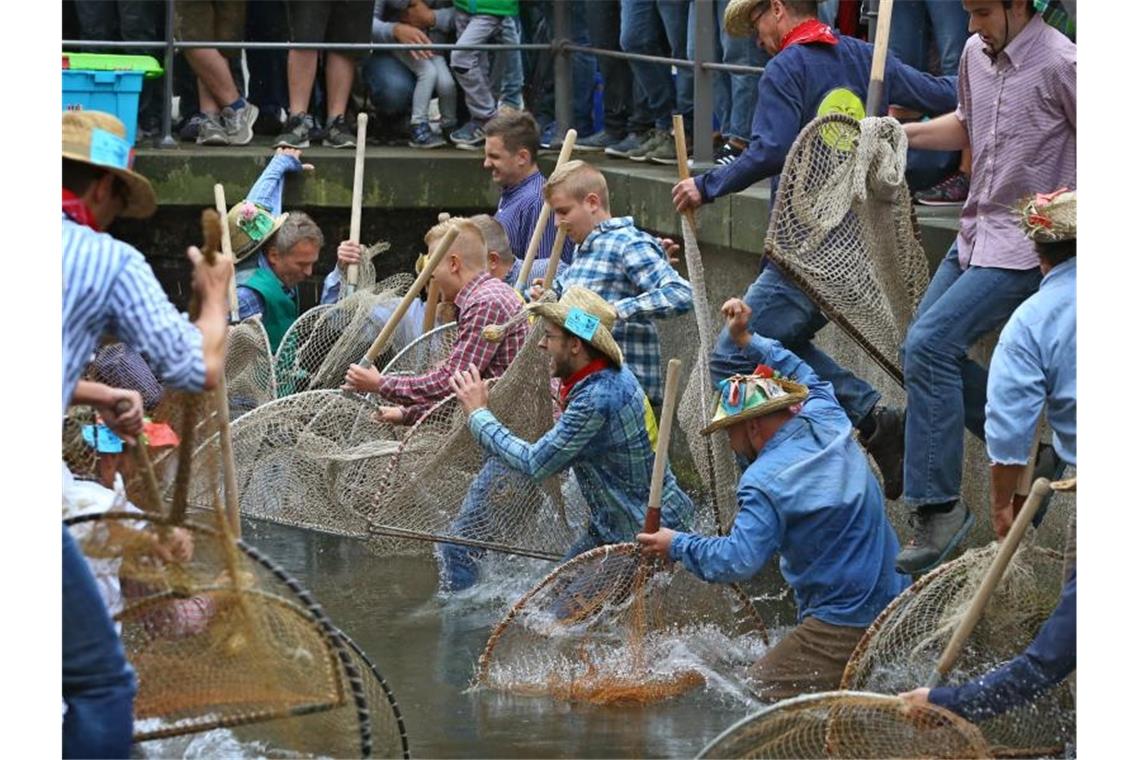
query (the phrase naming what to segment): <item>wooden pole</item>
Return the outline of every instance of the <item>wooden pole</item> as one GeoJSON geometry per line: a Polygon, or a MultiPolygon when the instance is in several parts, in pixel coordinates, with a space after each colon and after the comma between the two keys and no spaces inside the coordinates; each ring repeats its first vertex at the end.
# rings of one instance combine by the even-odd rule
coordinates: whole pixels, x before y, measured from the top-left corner
{"type": "Polygon", "coordinates": [[[669,445],[676,405],[681,361],[674,357],[668,362],[666,376],[664,399],[661,422],[656,443],[651,483],[644,527],[644,533],[656,533],[660,528],[660,514],[665,468],[668,461],[669,445]]]}
{"type": "Polygon", "coordinates": [[[870,117],[877,116],[882,107],[883,85],[890,32],[893,4],[893,0],[880,0],[878,14],[867,102],[866,115],[870,117]]]}
{"type": "MultiPolygon", "coordinates": [[[[537,254],[537,250],[549,218],[550,212],[549,202],[544,201],[537,221],[530,239],[518,279],[515,285],[517,290],[525,292],[532,266],[537,254]]],[[[555,170],[569,160],[576,140],[577,133],[575,129],[568,129],[565,135],[563,143],[556,165],[555,170]]],[[[560,257],[560,251],[551,250],[551,258],[560,257]]]]}
{"type": "Polygon", "coordinates": [[[545,272],[542,285],[544,292],[550,290],[552,286],[557,272],[560,259],[554,252],[561,251],[567,234],[568,225],[564,222],[557,226],[557,230],[552,249],[552,254],[547,263],[547,268],[545,272]]]}
{"type": "MultiPolygon", "coordinates": [[[[364,168],[366,141],[366,131],[368,119],[367,114],[362,113],[357,116],[357,138],[356,142],[352,202],[350,221],[350,241],[359,244],[361,223],[364,168]]],[[[359,274],[359,266],[354,264],[347,268],[344,295],[351,296],[356,290],[359,274]]]]}
{"type": "MultiPolygon", "coordinates": [[[[222,459],[226,516],[235,536],[241,538],[240,511],[231,433],[227,386],[224,367],[214,392],[215,403],[219,420],[219,440],[222,459]]],[[[232,257],[232,248],[226,216],[226,204],[223,186],[219,183],[214,186],[215,204],[222,221],[221,245],[223,254],[232,257]]],[[[231,311],[236,311],[236,289],[231,288],[231,311]]]]}

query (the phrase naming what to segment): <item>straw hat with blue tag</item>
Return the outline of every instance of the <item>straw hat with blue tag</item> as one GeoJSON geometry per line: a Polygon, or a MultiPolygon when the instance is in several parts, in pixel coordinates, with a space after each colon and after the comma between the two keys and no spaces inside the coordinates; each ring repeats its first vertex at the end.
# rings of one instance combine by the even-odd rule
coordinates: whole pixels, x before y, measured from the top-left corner
{"type": "Polygon", "coordinates": [[[617,319],[617,311],[598,294],[579,286],[570,286],[558,302],[540,301],[526,305],[525,311],[547,319],[591,345],[610,359],[619,367],[623,364],[623,355],[611,332],[617,319]]]}
{"type": "Polygon", "coordinates": [[[93,110],[65,111],[62,116],[62,158],[103,168],[118,177],[127,187],[127,202],[118,216],[128,218],[147,218],[155,212],[157,205],[154,190],[146,178],[131,169],[134,156],[132,146],[126,139],[126,128],[119,119],[108,113],[93,110]]]}
{"type": "Polygon", "coordinates": [[[704,436],[747,420],[765,415],[791,407],[804,401],[809,393],[806,386],[783,378],[766,366],[760,364],[751,375],[734,375],[719,381],[718,386],[720,392],[711,423],[701,431],[704,436]]]}

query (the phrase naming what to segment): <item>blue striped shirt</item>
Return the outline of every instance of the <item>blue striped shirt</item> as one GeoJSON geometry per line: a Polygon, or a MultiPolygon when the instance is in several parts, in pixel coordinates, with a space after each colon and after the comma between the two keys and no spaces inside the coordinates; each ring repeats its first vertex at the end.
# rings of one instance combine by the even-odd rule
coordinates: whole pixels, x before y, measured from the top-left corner
{"type": "Polygon", "coordinates": [[[62,279],[63,285],[62,340],[63,373],[62,407],[65,411],[76,386],[102,335],[111,334],[143,354],[151,368],[164,384],[188,390],[200,390],[206,381],[201,332],[181,316],[170,302],[141,253],[131,246],[73,221],[65,215],[62,224],[62,279]]]}
{"type": "MultiPolygon", "coordinates": [[[[498,208],[494,216],[504,227],[514,255],[520,259],[524,257],[544,202],[543,191],[545,179],[538,170],[517,184],[503,189],[498,208]]],[[[540,241],[536,259],[550,258],[555,235],[554,216],[552,212],[548,218],[547,227],[540,241]]],[[[571,263],[574,253],[574,243],[567,236],[560,256],[564,263],[571,263]]]]}

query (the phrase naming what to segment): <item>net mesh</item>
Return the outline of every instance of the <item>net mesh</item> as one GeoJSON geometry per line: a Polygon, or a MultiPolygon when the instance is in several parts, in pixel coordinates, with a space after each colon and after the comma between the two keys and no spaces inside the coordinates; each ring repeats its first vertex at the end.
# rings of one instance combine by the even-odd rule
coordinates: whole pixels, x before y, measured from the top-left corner
{"type": "Polygon", "coordinates": [[[641,556],[635,543],[602,546],[579,555],[551,573],[524,596],[510,610],[493,631],[479,660],[477,682],[487,687],[525,695],[546,695],[561,699],[601,704],[624,703],[652,703],[676,696],[704,684],[707,676],[745,667],[755,656],[755,648],[768,643],[764,624],[746,596],[736,586],[704,583],[677,564],[665,566],[641,556]]]}
{"type": "Polygon", "coordinates": [[[255,315],[230,328],[228,332],[225,360],[226,383],[229,402],[230,417],[234,419],[251,410],[276,398],[277,394],[276,376],[269,340],[259,315],[255,315]]]}
{"type": "Polygon", "coordinates": [[[829,692],[788,699],[766,708],[732,726],[703,749],[699,758],[856,758],[861,759],[890,758],[991,758],[986,741],[974,725],[947,710],[934,705],[909,706],[896,697],[871,693],[849,692],[829,692]]]}
{"type": "MultiPolygon", "coordinates": [[[[883,611],[853,652],[841,682],[841,688],[896,693],[909,690],[926,681],[972,600],[996,554],[999,543],[971,550],[921,578],[883,611]]],[[[1023,652],[1058,602],[1062,578],[1062,558],[1059,552],[1024,543],[1017,551],[945,683],[951,685],[961,684],[995,668],[1023,652]]],[[[1059,752],[1075,735],[1075,713],[1071,690],[1061,683],[1036,700],[978,725],[996,754],[1038,757],[1059,752]]]]}
{"type": "Polygon", "coordinates": [[[910,320],[929,282],[929,266],[918,237],[917,227],[905,177],[907,141],[901,126],[892,118],[867,118],[857,121],[840,113],[816,118],[803,129],[790,150],[780,178],[779,192],[765,242],[765,253],[832,319],[897,380],[903,382],[897,354],[910,320]]]}

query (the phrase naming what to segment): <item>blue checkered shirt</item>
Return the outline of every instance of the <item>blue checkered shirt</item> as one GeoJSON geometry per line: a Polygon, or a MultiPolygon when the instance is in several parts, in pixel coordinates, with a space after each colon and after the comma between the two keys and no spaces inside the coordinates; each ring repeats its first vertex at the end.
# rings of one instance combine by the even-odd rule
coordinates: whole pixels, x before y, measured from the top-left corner
{"type": "Polygon", "coordinates": [[[600,295],[616,309],[619,319],[612,334],[622,350],[626,364],[640,382],[653,405],[662,404],[663,386],[659,338],[653,319],[680,315],[690,310],[693,306],[691,285],[674,270],[656,239],[635,227],[631,217],[617,217],[605,221],[596,226],[578,247],[571,265],[557,275],[553,288],[559,296],[572,284],[584,287],[600,295]]]}
{"type": "MultiPolygon", "coordinates": [[[[645,425],[644,394],[630,370],[610,368],[590,374],[575,384],[569,394],[566,408],[552,429],[533,444],[513,435],[486,407],[475,411],[468,420],[469,430],[486,451],[501,458],[510,467],[540,481],[572,467],[590,510],[590,534],[597,543],[629,542],[643,528],[654,459],[645,425]]],[[[692,522],[694,508],[691,499],[680,489],[667,463],[662,495],[662,525],[684,531],[692,522]]]]}

